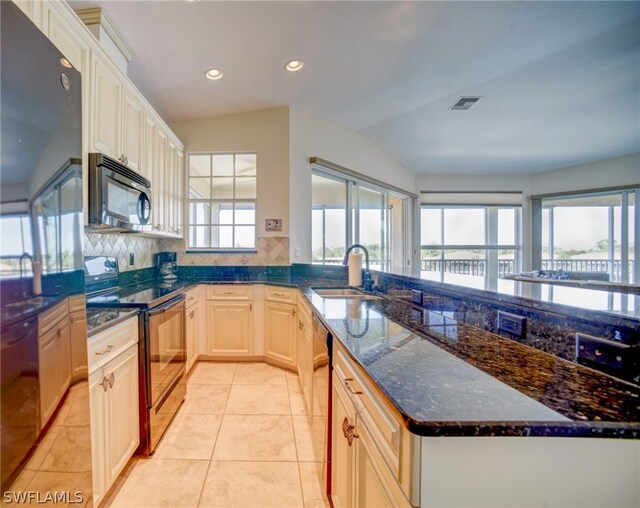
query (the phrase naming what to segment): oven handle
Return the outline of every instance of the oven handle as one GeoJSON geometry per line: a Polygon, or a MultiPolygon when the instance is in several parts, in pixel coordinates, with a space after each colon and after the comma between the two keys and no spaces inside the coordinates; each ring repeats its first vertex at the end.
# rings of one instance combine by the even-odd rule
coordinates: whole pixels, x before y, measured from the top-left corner
{"type": "Polygon", "coordinates": [[[180,303],[184,301],[186,298],[184,294],[178,296],[157,307],[154,308],[147,311],[147,315],[150,317],[163,313],[180,303]]]}

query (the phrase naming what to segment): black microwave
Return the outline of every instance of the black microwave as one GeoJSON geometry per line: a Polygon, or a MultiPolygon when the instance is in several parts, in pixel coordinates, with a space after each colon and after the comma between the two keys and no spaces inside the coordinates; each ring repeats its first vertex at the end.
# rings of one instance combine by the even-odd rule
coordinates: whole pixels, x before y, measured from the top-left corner
{"type": "Polygon", "coordinates": [[[151,182],[146,178],[118,162],[100,153],[89,153],[89,213],[88,224],[90,228],[115,230],[126,232],[151,232],[152,205],[151,196],[151,182]]]}

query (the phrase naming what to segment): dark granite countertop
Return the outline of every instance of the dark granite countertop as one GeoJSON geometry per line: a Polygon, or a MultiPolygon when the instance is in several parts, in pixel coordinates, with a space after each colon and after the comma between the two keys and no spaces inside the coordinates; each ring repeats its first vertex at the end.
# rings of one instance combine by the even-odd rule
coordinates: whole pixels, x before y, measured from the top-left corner
{"type": "Polygon", "coordinates": [[[70,296],[68,295],[47,296],[39,295],[27,297],[23,300],[12,301],[5,304],[0,308],[1,318],[2,326],[8,326],[12,324],[35,316],[56,305],[70,296]]]}
{"type": "MultiPolygon", "coordinates": [[[[175,289],[176,294],[195,284],[261,284],[298,287],[334,335],[397,409],[411,432],[425,436],[573,436],[640,439],[640,387],[507,339],[478,328],[410,304],[406,301],[383,294],[379,300],[355,300],[319,297],[311,287],[346,286],[343,281],[294,277],[263,277],[252,278],[181,278],[175,289]]],[[[147,280],[146,285],[151,288],[156,282],[147,280]]]]}
{"type": "Polygon", "coordinates": [[[89,339],[95,335],[125,320],[138,314],[140,310],[130,308],[126,309],[118,308],[87,308],[87,335],[89,339]]]}
{"type": "Polygon", "coordinates": [[[426,436],[561,436],[640,438],[640,387],[548,354],[480,329],[392,298],[364,301],[321,297],[306,287],[304,293],[333,333],[402,415],[408,429],[415,434],[426,436]]]}

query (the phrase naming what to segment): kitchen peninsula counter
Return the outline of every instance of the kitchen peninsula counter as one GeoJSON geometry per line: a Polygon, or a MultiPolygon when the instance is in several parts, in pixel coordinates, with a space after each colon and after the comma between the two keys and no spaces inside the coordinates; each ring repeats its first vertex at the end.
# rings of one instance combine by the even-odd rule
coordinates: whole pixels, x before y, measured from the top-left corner
{"type": "MultiPolygon", "coordinates": [[[[440,313],[412,305],[405,300],[378,292],[379,300],[323,298],[312,291],[313,287],[346,286],[342,280],[264,274],[260,276],[203,277],[181,277],[175,284],[176,295],[195,284],[260,284],[295,287],[300,289],[320,318],[400,414],[410,432],[422,436],[540,436],[595,437],[640,439],[640,387],[450,318],[440,313]]],[[[157,282],[145,281],[150,287],[157,282]]]]}

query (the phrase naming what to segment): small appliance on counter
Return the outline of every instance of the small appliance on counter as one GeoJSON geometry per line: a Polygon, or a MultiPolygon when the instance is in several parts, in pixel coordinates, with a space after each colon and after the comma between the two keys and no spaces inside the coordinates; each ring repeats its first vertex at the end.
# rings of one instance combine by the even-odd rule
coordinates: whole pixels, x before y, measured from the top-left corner
{"type": "Polygon", "coordinates": [[[159,278],[167,282],[176,280],[178,276],[174,273],[177,271],[177,252],[158,252],[156,255],[156,262],[159,272],[159,278]]]}

